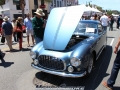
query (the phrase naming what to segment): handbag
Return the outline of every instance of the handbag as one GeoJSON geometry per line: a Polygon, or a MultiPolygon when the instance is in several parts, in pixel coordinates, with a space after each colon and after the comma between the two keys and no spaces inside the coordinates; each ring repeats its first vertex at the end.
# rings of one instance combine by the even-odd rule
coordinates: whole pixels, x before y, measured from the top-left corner
{"type": "Polygon", "coordinates": [[[22,32],[22,31],[19,27],[15,27],[14,30],[14,32],[22,32]]]}
{"type": "Polygon", "coordinates": [[[5,37],[3,35],[1,38],[1,43],[4,43],[5,41],[5,37]]]}

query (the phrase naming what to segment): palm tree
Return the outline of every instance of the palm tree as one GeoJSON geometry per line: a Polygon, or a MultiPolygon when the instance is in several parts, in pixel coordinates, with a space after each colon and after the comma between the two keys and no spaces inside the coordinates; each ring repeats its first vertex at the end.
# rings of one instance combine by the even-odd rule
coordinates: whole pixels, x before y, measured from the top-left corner
{"type": "Polygon", "coordinates": [[[20,3],[20,7],[22,11],[22,17],[24,20],[24,12],[25,4],[25,0],[21,0],[19,1],[20,3]]]}
{"type": "Polygon", "coordinates": [[[5,0],[0,0],[0,6],[3,7],[1,6],[5,4],[5,0]]]}

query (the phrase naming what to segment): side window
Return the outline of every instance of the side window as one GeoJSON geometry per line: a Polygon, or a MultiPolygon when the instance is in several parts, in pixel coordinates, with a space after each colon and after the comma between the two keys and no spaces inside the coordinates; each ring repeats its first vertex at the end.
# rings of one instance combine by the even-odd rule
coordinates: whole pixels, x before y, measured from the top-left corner
{"type": "Polygon", "coordinates": [[[101,34],[103,32],[102,27],[102,25],[100,24],[98,24],[98,33],[101,34]]]}

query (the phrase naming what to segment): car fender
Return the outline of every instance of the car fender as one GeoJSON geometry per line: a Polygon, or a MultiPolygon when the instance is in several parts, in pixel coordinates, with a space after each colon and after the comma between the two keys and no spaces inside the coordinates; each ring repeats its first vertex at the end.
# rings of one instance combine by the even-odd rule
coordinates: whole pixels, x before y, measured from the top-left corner
{"type": "Polygon", "coordinates": [[[84,44],[78,47],[72,52],[70,57],[73,58],[71,57],[75,57],[81,60],[81,67],[83,68],[87,68],[89,60],[89,58],[93,50],[90,44],[84,44]]]}
{"type": "Polygon", "coordinates": [[[34,46],[31,50],[32,51],[38,53],[40,53],[38,52],[42,49],[43,45],[43,41],[40,42],[34,46]]]}

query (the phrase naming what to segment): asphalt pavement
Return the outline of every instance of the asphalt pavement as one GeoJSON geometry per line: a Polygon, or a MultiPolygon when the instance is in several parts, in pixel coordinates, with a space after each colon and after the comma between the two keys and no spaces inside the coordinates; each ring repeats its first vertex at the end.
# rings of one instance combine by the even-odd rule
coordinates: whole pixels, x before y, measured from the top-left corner
{"type": "MultiPolygon", "coordinates": [[[[14,52],[10,53],[11,52],[5,52],[8,50],[8,46],[6,45],[0,45],[0,47],[5,54],[5,55],[4,59],[6,63],[3,65],[4,64],[0,64],[0,72],[1,70],[0,79],[0,90],[35,90],[36,88],[35,84],[36,85],[49,86],[58,86],[62,85],[71,86],[81,86],[85,87],[85,90],[108,90],[102,86],[101,83],[103,80],[107,80],[109,78],[115,57],[116,56],[113,52],[115,46],[117,42],[119,36],[120,30],[116,30],[116,28],[114,28],[114,31],[107,31],[107,47],[105,51],[104,50],[97,61],[96,60],[95,66],[90,77],[86,79],[84,78],[79,78],[75,79],[69,78],[65,78],[53,75],[43,73],[31,67],[31,64],[32,60],[29,55],[29,52],[32,47],[27,47],[26,36],[25,34],[24,36],[23,45],[25,49],[25,50],[21,52],[19,51],[14,52]]],[[[114,90],[120,90],[120,74],[119,72],[115,85],[114,90]]],[[[14,44],[13,47],[16,49],[18,49],[18,44],[14,44]]]]}

